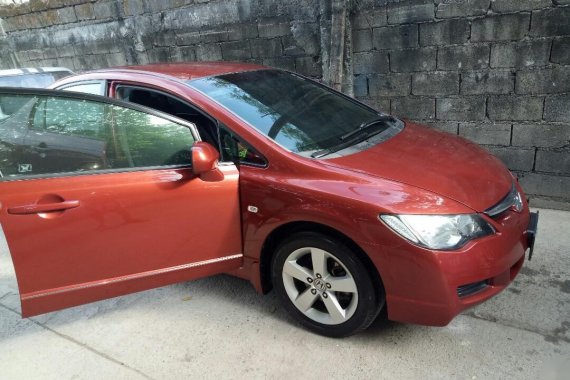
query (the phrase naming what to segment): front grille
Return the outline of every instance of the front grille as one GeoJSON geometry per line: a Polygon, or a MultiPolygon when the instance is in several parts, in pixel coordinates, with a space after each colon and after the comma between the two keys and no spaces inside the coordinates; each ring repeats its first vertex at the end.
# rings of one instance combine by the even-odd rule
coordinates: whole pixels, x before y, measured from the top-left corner
{"type": "Polygon", "coordinates": [[[487,287],[489,283],[488,279],[483,281],[477,282],[464,285],[458,287],[457,289],[457,293],[459,297],[466,297],[472,295],[481,291],[487,287]]]}
{"type": "Polygon", "coordinates": [[[486,214],[493,218],[500,216],[504,212],[512,207],[514,207],[519,213],[522,209],[522,200],[519,193],[514,184],[513,184],[509,192],[503,199],[493,206],[485,210],[485,215],[486,214]]]}

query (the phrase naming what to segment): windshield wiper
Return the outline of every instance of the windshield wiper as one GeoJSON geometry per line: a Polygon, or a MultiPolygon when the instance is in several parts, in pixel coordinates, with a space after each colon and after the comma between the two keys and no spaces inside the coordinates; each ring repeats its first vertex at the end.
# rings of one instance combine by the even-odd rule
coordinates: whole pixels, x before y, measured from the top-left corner
{"type": "Polygon", "coordinates": [[[391,122],[396,122],[393,116],[387,115],[383,115],[379,117],[363,123],[356,129],[345,134],[339,137],[342,142],[355,135],[363,132],[369,128],[377,124],[391,122]]]}
{"type": "Polygon", "coordinates": [[[396,121],[394,117],[387,115],[381,115],[381,116],[372,120],[362,123],[358,128],[343,135],[339,137],[342,142],[332,147],[314,152],[311,155],[312,158],[319,158],[335,152],[345,148],[357,142],[362,140],[362,137],[367,138],[379,132],[380,131],[370,132],[366,132],[369,128],[380,123],[392,123],[396,121]],[[358,136],[363,133],[365,134],[362,136],[358,136]]]}

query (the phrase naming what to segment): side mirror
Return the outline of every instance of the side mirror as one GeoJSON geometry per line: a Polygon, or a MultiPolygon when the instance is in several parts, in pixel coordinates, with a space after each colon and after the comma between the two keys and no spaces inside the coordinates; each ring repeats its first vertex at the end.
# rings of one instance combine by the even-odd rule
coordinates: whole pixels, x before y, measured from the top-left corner
{"type": "Polygon", "coordinates": [[[191,149],[192,161],[192,170],[195,175],[200,175],[205,174],[214,170],[217,168],[219,156],[219,153],[213,146],[206,142],[199,141],[194,143],[191,149]]]}

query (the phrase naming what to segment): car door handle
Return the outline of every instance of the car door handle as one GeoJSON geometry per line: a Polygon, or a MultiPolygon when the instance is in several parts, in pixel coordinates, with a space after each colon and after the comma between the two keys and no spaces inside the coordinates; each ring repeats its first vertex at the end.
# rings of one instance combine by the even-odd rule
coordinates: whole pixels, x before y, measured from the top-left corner
{"type": "Polygon", "coordinates": [[[7,210],[9,214],[23,215],[40,213],[58,211],[62,211],[64,210],[78,207],[81,203],[77,200],[72,200],[70,201],[65,201],[54,203],[38,204],[34,204],[19,206],[12,207],[7,210]]]}

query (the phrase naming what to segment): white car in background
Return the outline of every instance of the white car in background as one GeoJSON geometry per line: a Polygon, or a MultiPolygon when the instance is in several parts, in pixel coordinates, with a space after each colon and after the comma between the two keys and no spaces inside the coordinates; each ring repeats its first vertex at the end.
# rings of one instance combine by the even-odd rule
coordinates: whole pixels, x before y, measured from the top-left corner
{"type": "Polygon", "coordinates": [[[45,88],[54,82],[60,79],[73,74],[71,70],[61,67],[45,67],[43,68],[26,68],[16,69],[0,70],[0,87],[15,87],[38,88],[45,88]]]}

